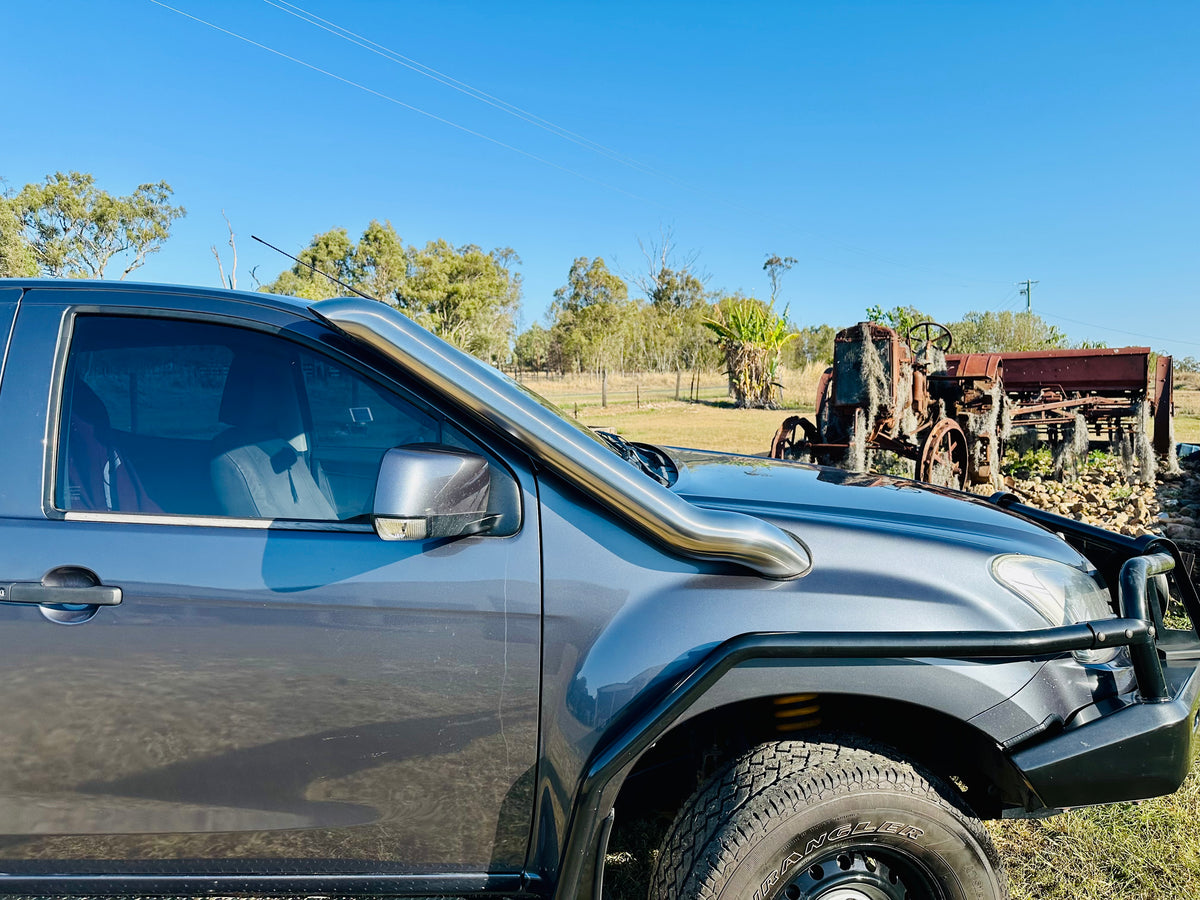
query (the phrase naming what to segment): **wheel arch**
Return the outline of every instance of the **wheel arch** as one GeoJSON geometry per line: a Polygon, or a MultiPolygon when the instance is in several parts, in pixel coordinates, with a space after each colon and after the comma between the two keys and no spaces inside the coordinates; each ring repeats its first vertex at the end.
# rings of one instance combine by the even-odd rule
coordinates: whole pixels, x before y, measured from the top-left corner
{"type": "MultiPolygon", "coordinates": [[[[604,879],[604,861],[611,829],[620,841],[630,822],[646,813],[672,816],[710,770],[747,747],[743,744],[722,745],[719,736],[735,733],[758,743],[782,739],[777,710],[782,705],[799,720],[810,714],[796,711],[817,704],[824,734],[833,729],[888,745],[958,785],[966,803],[982,818],[996,817],[1005,805],[1040,805],[994,739],[966,720],[1012,695],[1020,687],[1012,679],[1031,679],[1041,664],[1029,661],[1022,677],[1015,670],[1000,678],[998,673],[1009,666],[948,667],[921,663],[913,652],[870,655],[911,658],[882,679],[877,672],[858,672],[871,692],[838,690],[848,679],[830,680],[839,670],[820,661],[807,669],[779,650],[789,636],[748,634],[725,643],[655,704],[631,711],[612,727],[613,740],[593,755],[576,797],[555,892],[555,900],[588,900],[596,897],[604,879]],[[960,748],[956,766],[946,767],[950,748],[960,748]],[[691,778],[689,783],[659,775],[672,771],[691,778]]],[[[881,660],[859,660],[874,668],[881,660]]],[[[897,640],[912,641],[912,635],[896,636],[897,640]]],[[[789,732],[799,738],[804,729],[789,732]]]]}
{"type": "Polygon", "coordinates": [[[1027,787],[996,741],[978,728],[941,710],[902,699],[862,694],[810,691],[748,696],[710,707],[676,723],[637,760],[616,789],[617,825],[631,813],[645,812],[672,793],[693,790],[713,769],[749,747],[774,740],[803,739],[810,734],[850,734],[892,747],[955,784],[963,791],[963,800],[982,818],[998,818],[1004,807],[1025,803],[1027,787]],[[660,775],[665,769],[685,773],[691,784],[673,785],[660,775]]]}

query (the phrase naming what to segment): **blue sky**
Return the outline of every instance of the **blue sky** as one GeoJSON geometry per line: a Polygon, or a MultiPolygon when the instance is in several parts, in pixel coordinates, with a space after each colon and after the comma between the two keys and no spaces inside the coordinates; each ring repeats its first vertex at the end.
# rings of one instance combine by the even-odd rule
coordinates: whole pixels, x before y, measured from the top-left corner
{"type": "Polygon", "coordinates": [[[237,0],[162,0],[171,6],[333,74],[323,74],[145,0],[7,2],[0,23],[5,36],[0,72],[6,85],[0,175],[15,187],[59,169],[93,171],[102,187],[124,194],[143,181],[167,180],[188,212],[164,250],[134,276],[144,280],[216,285],[219,277],[208,246],[227,249],[223,208],[239,233],[240,287],[278,274],[287,261],[250,241],[253,232],[295,253],[316,232],[343,225],[356,236],[371,218],[389,219],[408,244],[435,239],[514,248],[524,262],[524,324],[539,320],[576,256],[603,256],[618,272],[644,269],[638,243],[669,227],[682,253],[695,252],[712,288],[768,294],[762,262],[768,252],[797,257],[781,295],[799,324],[855,322],[869,305],[912,304],[947,322],[972,309],[1011,309],[1022,303],[1014,282],[1034,278],[1033,307],[1073,336],[1200,357],[1200,4],[1181,3],[514,3],[237,0]],[[305,10],[611,150],[603,154],[516,118],[287,13],[305,10]]]}

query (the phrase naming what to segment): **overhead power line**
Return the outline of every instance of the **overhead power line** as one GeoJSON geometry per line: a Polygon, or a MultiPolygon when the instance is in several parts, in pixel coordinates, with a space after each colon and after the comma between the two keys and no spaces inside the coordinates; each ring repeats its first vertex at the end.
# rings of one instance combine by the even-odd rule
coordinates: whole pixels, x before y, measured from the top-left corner
{"type": "Polygon", "coordinates": [[[1070,318],[1056,314],[1042,313],[1046,317],[1115,333],[1142,338],[1148,340],[1187,345],[1200,347],[1200,342],[1184,340],[1177,338],[1161,337],[1123,330],[1070,318]]]}
{"type": "Polygon", "coordinates": [[[454,90],[611,160],[643,173],[649,174],[675,182],[674,178],[621,152],[606,146],[438,70],[285,0],[262,0],[267,4],[285,13],[454,90]]]}
{"type": "Polygon", "coordinates": [[[554,162],[425,110],[418,107],[257,41],[171,6],[159,0],[148,0],[153,4],[299,65],[443,124],[563,172],[607,188],[634,199],[654,205],[660,205],[649,199],[554,162]]]}
{"type": "MultiPolygon", "coordinates": [[[[468,95],[635,170],[664,180],[697,196],[761,221],[765,218],[776,218],[695,187],[652,168],[628,156],[573,132],[506,101],[368,39],[353,31],[307,11],[287,0],[264,0],[272,7],[399,64],[432,78],[446,86],[468,95]]],[[[418,114],[542,164],[636,200],[662,208],[663,204],[558,163],[448,119],[226,28],[179,9],[159,0],[149,0],[155,5],[260,49],[418,114]]],[[[778,219],[779,226],[793,233],[811,238],[867,259],[909,269],[921,269],[960,283],[999,284],[1007,282],[974,278],[922,264],[902,262],[823,234],[795,227],[778,219]]],[[[854,267],[849,264],[814,254],[813,257],[837,266],[854,267]]]]}
{"type": "Polygon", "coordinates": [[[1013,302],[1019,295],[1018,289],[1014,288],[1001,300],[999,306],[995,307],[995,312],[1000,313],[1006,311],[1011,306],[1013,302]]]}

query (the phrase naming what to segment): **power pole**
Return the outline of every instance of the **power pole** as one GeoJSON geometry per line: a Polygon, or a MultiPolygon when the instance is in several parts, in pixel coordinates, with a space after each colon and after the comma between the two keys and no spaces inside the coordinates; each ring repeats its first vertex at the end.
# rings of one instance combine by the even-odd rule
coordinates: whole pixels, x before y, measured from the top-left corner
{"type": "Polygon", "coordinates": [[[1032,314],[1032,286],[1038,284],[1038,280],[1027,280],[1023,282],[1017,282],[1018,285],[1024,285],[1020,293],[1026,297],[1027,303],[1027,314],[1032,314]]]}

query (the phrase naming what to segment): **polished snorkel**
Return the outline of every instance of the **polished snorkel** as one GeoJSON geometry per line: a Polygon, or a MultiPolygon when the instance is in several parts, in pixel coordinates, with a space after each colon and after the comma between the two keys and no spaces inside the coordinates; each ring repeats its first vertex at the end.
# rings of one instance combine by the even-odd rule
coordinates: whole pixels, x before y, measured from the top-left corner
{"type": "Polygon", "coordinates": [[[318,301],[309,309],[337,330],[379,352],[480,419],[529,448],[541,464],[674,553],[697,559],[733,563],[774,579],[790,579],[804,574],[812,567],[809,551],[795,536],[759,518],[740,513],[696,506],[638,470],[593,435],[543,406],[496,369],[444,341],[386,304],[347,297],[318,301]]]}

